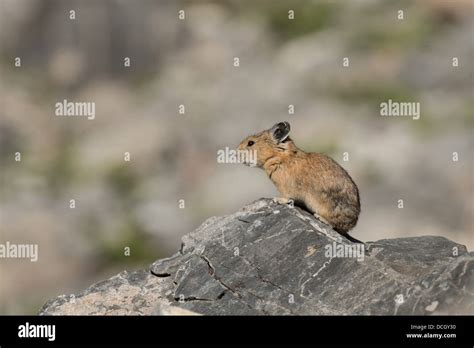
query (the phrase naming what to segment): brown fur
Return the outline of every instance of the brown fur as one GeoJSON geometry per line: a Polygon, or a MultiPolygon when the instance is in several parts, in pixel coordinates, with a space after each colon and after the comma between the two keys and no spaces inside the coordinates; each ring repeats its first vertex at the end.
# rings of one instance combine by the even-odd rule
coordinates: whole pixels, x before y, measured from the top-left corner
{"type": "Polygon", "coordinates": [[[289,124],[286,122],[277,124],[272,128],[246,138],[239,145],[238,150],[257,150],[257,167],[264,169],[281,194],[286,198],[294,200],[296,204],[301,203],[312,213],[323,218],[338,232],[345,234],[356,225],[360,211],[360,202],[358,188],[347,172],[338,164],[326,155],[318,153],[308,153],[298,148],[287,134],[281,142],[275,136],[275,129],[287,126],[286,135],[289,131],[289,124]],[[249,147],[249,141],[254,141],[253,145],[249,147]]]}

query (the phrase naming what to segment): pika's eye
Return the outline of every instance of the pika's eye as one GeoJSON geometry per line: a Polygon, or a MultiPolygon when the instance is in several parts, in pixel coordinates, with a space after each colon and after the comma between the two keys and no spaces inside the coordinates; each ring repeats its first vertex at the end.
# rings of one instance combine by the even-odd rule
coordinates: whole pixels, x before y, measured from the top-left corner
{"type": "Polygon", "coordinates": [[[254,140],[253,142],[252,140],[248,142],[248,146],[250,146],[254,145],[254,140]]]}

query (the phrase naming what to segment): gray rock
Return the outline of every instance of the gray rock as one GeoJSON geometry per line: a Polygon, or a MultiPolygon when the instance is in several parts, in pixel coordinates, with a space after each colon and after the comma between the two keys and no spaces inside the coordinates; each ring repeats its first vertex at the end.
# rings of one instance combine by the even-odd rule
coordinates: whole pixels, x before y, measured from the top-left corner
{"type": "Polygon", "coordinates": [[[39,314],[193,314],[240,315],[249,314],[268,315],[291,314],[301,315],[400,314],[474,314],[474,253],[467,251],[465,247],[442,237],[428,236],[380,240],[363,244],[352,243],[302,209],[279,204],[267,199],[261,199],[228,216],[210,218],[197,229],[183,237],[181,250],[170,258],[159,260],[152,264],[150,270],[131,273],[124,272],[110,279],[92,286],[71,300],[71,296],[61,296],[45,304],[39,314]]]}
{"type": "Polygon", "coordinates": [[[40,311],[40,315],[126,315],[130,314],[137,315],[147,315],[152,314],[158,305],[168,303],[163,294],[168,284],[162,279],[152,275],[147,271],[130,272],[125,271],[107,280],[95,284],[76,295],[62,295],[54,299],[47,302],[40,311]]]}
{"type": "Polygon", "coordinates": [[[201,315],[199,314],[186,309],[174,306],[163,304],[159,304],[155,309],[152,314],[155,315],[162,315],[183,316],[190,316],[201,315]]]}

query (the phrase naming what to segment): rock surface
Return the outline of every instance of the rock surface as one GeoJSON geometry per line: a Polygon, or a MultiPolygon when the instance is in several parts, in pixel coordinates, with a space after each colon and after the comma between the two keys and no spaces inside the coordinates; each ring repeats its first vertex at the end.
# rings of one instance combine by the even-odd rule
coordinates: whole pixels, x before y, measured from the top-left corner
{"type": "Polygon", "coordinates": [[[125,314],[134,315],[169,314],[240,315],[247,314],[268,315],[291,314],[303,315],[398,314],[474,314],[474,253],[467,251],[465,247],[442,237],[428,236],[380,240],[363,244],[353,244],[300,208],[277,204],[267,199],[261,199],[230,215],[210,218],[194,231],[184,236],[180,251],[171,257],[154,262],[148,270],[122,273],[95,285],[76,295],[63,295],[46,303],[40,311],[42,315],[80,314],[115,315],[125,314]]]}

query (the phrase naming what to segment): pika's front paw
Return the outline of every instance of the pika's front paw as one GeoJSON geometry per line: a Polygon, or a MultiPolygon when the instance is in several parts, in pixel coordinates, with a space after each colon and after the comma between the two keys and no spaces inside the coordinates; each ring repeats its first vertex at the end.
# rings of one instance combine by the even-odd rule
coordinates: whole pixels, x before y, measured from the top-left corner
{"type": "Polygon", "coordinates": [[[278,204],[286,204],[291,206],[292,208],[294,205],[294,201],[291,199],[283,197],[275,197],[274,199],[273,197],[273,201],[278,204]]]}
{"type": "Polygon", "coordinates": [[[323,222],[323,223],[328,225],[331,226],[331,224],[324,218],[318,214],[316,213],[312,214],[320,221],[323,222]]]}

